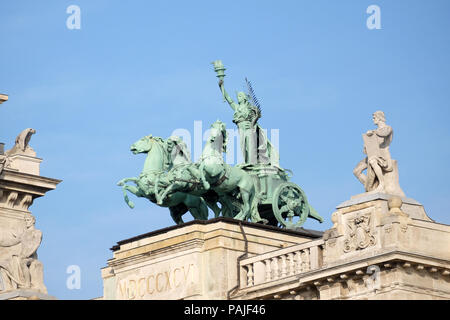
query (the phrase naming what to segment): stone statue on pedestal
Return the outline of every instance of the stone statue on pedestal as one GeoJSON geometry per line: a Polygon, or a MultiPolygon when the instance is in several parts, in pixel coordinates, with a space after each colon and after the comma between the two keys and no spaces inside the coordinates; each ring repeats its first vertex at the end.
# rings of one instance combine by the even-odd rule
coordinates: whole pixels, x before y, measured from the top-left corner
{"type": "Polygon", "coordinates": [[[386,124],[384,112],[380,111],[376,111],[373,115],[373,121],[377,129],[368,131],[363,135],[364,147],[364,153],[368,156],[360,161],[353,171],[355,175],[364,186],[366,192],[377,192],[400,196],[401,197],[405,196],[399,184],[398,177],[398,172],[397,161],[392,159],[389,151],[389,147],[393,137],[393,131],[392,127],[386,124]],[[362,173],[367,169],[367,174],[362,173]]]}
{"type": "Polygon", "coordinates": [[[32,135],[36,133],[36,129],[28,128],[24,130],[16,137],[15,142],[15,144],[12,149],[6,151],[6,155],[20,154],[32,156],[36,156],[36,152],[29,145],[30,140],[32,135]]]}
{"type": "Polygon", "coordinates": [[[32,135],[36,133],[36,130],[31,128],[24,129],[16,138],[14,146],[3,154],[0,154],[0,174],[5,169],[17,171],[30,174],[39,175],[39,164],[42,160],[36,157],[36,153],[30,145],[29,145],[32,135]]]}

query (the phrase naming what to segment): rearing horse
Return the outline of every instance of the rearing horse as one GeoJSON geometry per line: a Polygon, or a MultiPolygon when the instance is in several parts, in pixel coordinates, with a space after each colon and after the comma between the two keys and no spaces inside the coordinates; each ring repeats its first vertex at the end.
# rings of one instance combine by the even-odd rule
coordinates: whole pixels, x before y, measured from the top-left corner
{"type": "MultiPolygon", "coordinates": [[[[125,201],[130,208],[134,208],[134,203],[128,199],[127,190],[138,197],[145,197],[154,203],[158,203],[155,195],[157,187],[154,182],[160,174],[164,174],[169,166],[170,160],[163,146],[164,142],[161,138],[149,135],[142,138],[133,144],[130,149],[134,154],[147,153],[143,169],[139,177],[127,178],[120,180],[117,184],[122,187],[125,201]],[[126,185],[130,181],[134,182],[136,186],[126,185]]],[[[175,192],[164,199],[160,206],[169,208],[172,219],[178,224],[183,224],[182,215],[189,211],[195,219],[208,220],[208,209],[204,201],[201,197],[181,192],[175,192]]]]}

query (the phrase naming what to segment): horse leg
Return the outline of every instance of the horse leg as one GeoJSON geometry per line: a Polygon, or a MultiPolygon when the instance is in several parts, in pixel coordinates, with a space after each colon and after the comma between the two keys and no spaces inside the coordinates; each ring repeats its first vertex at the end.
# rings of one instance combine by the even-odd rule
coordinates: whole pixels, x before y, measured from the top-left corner
{"type": "Polygon", "coordinates": [[[203,198],[196,196],[188,195],[187,193],[187,195],[184,202],[183,203],[187,206],[189,211],[190,211],[194,218],[194,219],[203,220],[207,220],[208,218],[208,207],[207,207],[203,198]]]}
{"type": "Polygon", "coordinates": [[[251,221],[254,222],[252,218],[251,206],[251,202],[252,198],[253,198],[251,193],[245,190],[241,190],[241,195],[243,203],[242,213],[243,211],[245,218],[245,220],[249,220],[247,219],[251,218],[251,221]]]}
{"type": "Polygon", "coordinates": [[[247,220],[249,215],[248,214],[249,209],[248,202],[248,194],[246,191],[242,191],[242,189],[240,193],[243,202],[243,206],[241,208],[240,206],[240,211],[232,218],[239,220],[247,220]]]}
{"type": "Polygon", "coordinates": [[[259,198],[257,194],[256,196],[255,192],[252,196],[252,199],[250,200],[251,208],[251,221],[253,222],[265,224],[267,224],[270,222],[266,219],[263,219],[260,215],[258,210],[259,198]]]}
{"type": "Polygon", "coordinates": [[[215,201],[209,201],[205,199],[205,201],[208,207],[212,209],[214,213],[214,217],[217,218],[219,217],[221,212],[221,207],[220,209],[215,201]]]}
{"type": "Polygon", "coordinates": [[[158,191],[158,187],[160,179],[160,175],[157,175],[154,185],[154,191],[155,197],[157,201],[157,204],[160,204],[162,203],[162,200],[161,203],[160,202],[160,200],[158,191]]]}
{"type": "Polygon", "coordinates": [[[199,169],[200,175],[201,180],[205,189],[208,190],[210,189],[210,185],[206,180],[204,172],[204,165],[203,161],[200,165],[199,169]]]}
{"type": "Polygon", "coordinates": [[[184,223],[183,218],[182,220],[182,215],[186,213],[188,210],[184,204],[179,204],[179,205],[171,207],[169,207],[170,214],[172,218],[176,224],[180,224],[184,223]]]}
{"type": "Polygon", "coordinates": [[[268,220],[264,219],[263,220],[259,214],[258,207],[259,197],[257,197],[255,193],[255,189],[251,180],[248,180],[246,184],[244,179],[240,187],[240,191],[244,206],[242,211],[245,212],[247,220],[250,217],[251,222],[258,223],[262,223],[267,224],[268,220]]]}
{"type": "Polygon", "coordinates": [[[131,201],[130,201],[128,196],[127,191],[129,191],[138,197],[141,197],[142,195],[139,188],[135,187],[136,186],[125,185],[121,188],[123,189],[124,199],[128,206],[132,209],[134,208],[135,204],[131,201]]]}
{"type": "Polygon", "coordinates": [[[121,180],[116,184],[119,186],[124,186],[125,184],[126,183],[130,181],[132,181],[136,183],[139,179],[140,178],[133,177],[131,178],[125,178],[121,180]]]}
{"type": "Polygon", "coordinates": [[[224,196],[220,198],[219,202],[221,203],[222,207],[221,212],[222,210],[222,216],[227,217],[233,218],[234,216],[234,206],[227,196],[224,196]]]}
{"type": "Polygon", "coordinates": [[[162,195],[160,195],[156,193],[157,204],[160,205],[161,205],[169,192],[174,192],[174,185],[176,184],[172,184],[163,191],[162,195]]]}

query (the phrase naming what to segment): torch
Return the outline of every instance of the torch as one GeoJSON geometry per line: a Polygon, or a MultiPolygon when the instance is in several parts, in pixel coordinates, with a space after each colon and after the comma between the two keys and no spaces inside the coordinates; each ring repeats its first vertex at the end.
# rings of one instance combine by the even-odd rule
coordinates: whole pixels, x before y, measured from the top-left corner
{"type": "Polygon", "coordinates": [[[214,65],[214,70],[217,74],[217,76],[219,79],[219,85],[221,90],[224,97],[224,102],[225,100],[225,94],[223,85],[220,85],[220,82],[223,82],[225,75],[225,70],[226,70],[221,60],[217,60],[211,63],[214,65]]]}
{"type": "Polygon", "coordinates": [[[214,65],[214,70],[217,74],[217,77],[220,79],[218,80],[223,80],[225,76],[225,70],[226,70],[221,60],[217,60],[211,63],[214,65]]]}

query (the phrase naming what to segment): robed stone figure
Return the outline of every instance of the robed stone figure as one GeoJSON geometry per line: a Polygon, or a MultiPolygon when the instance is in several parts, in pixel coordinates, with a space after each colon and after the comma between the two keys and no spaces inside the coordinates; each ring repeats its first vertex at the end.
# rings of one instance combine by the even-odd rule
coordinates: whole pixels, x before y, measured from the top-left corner
{"type": "Polygon", "coordinates": [[[373,122],[378,127],[374,130],[370,130],[363,134],[364,148],[364,153],[368,156],[358,163],[353,172],[360,182],[364,185],[366,192],[379,192],[403,197],[405,196],[399,185],[398,178],[398,172],[397,161],[392,159],[389,151],[389,147],[393,138],[393,131],[392,127],[386,124],[385,116],[382,111],[376,111],[373,115],[373,122]],[[366,170],[367,174],[362,173],[366,170]]]}
{"type": "Polygon", "coordinates": [[[30,289],[46,294],[47,290],[44,284],[43,277],[43,265],[37,258],[37,252],[42,240],[42,232],[34,228],[35,222],[35,218],[30,215],[25,218],[25,230],[10,231],[0,228],[0,292],[19,289],[30,289]]]}
{"type": "Polygon", "coordinates": [[[218,82],[223,96],[233,110],[234,111],[233,122],[238,126],[240,141],[240,146],[245,165],[254,165],[261,164],[279,167],[279,157],[278,153],[268,139],[265,132],[257,123],[258,120],[261,116],[261,112],[259,108],[250,102],[249,96],[244,92],[237,92],[237,103],[229,96],[224,87],[224,82],[222,79],[218,82]]]}

